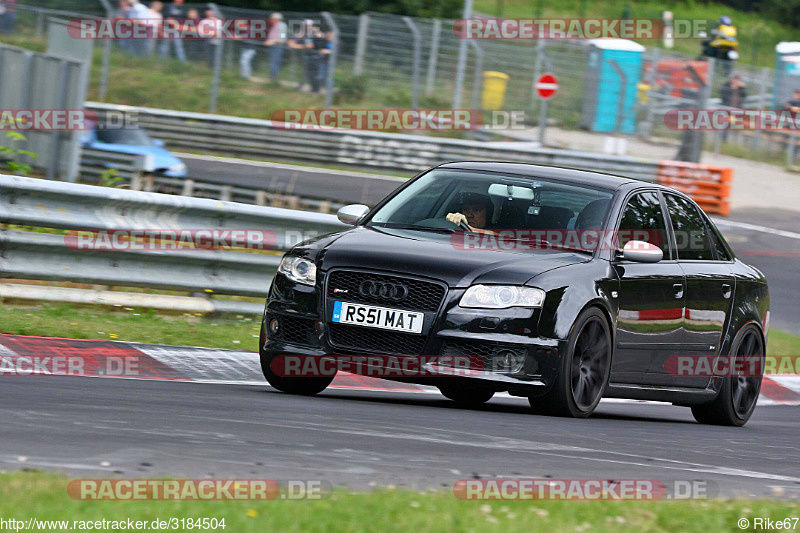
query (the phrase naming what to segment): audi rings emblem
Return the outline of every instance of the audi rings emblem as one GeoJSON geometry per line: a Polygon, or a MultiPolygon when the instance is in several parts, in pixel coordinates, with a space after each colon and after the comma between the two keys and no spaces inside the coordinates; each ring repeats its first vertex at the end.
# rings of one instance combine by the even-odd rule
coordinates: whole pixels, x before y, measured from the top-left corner
{"type": "Polygon", "coordinates": [[[369,280],[361,282],[359,289],[359,293],[365,297],[372,297],[399,302],[405,300],[408,295],[409,290],[407,286],[399,283],[378,282],[369,280]]]}

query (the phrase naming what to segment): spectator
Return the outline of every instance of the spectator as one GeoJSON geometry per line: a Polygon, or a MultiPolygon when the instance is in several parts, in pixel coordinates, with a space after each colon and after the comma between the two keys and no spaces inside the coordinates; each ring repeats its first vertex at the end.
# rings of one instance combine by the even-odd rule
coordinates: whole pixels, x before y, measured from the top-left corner
{"type": "Polygon", "coordinates": [[[160,33],[163,20],[162,9],[163,11],[163,3],[158,0],[154,0],[148,10],[148,17],[145,22],[149,28],[148,34],[152,37],[146,41],[146,51],[147,55],[152,55],[155,49],[156,41],[160,33]]]}
{"type": "Polygon", "coordinates": [[[16,14],[16,4],[17,0],[0,0],[0,34],[9,34],[13,33],[14,25],[16,14]]]}
{"type": "Polygon", "coordinates": [[[244,38],[239,38],[238,35],[248,35],[250,27],[246,20],[240,19],[235,22],[237,30],[234,34],[236,39],[242,40],[240,47],[240,77],[253,81],[252,72],[252,61],[257,51],[257,46],[261,45],[260,41],[256,41],[244,38]]]}
{"type": "MultiPolygon", "coordinates": [[[[185,0],[175,0],[164,10],[164,19],[176,25],[180,24],[187,16],[184,7],[185,0]]],[[[182,39],[165,39],[161,41],[159,49],[159,55],[163,57],[168,57],[170,46],[174,47],[175,57],[182,62],[186,62],[186,56],[182,39]]]]}
{"type": "Polygon", "coordinates": [[[307,92],[312,89],[315,93],[318,82],[318,55],[315,51],[313,38],[317,30],[314,25],[312,20],[305,20],[302,29],[292,40],[288,41],[288,46],[300,53],[301,61],[303,68],[303,78],[299,86],[300,92],[307,92]]]}
{"type": "MultiPolygon", "coordinates": [[[[130,4],[129,0],[119,0],[119,7],[115,17],[115,20],[125,19],[129,18],[130,8],[130,4]]],[[[132,39],[120,39],[119,42],[120,49],[126,52],[131,52],[132,48],[132,39]]]]}
{"type": "MultiPolygon", "coordinates": [[[[191,59],[195,60],[201,56],[204,43],[199,39],[193,39],[188,41],[188,55],[191,59]]],[[[186,18],[183,22],[185,24],[191,24],[196,29],[202,20],[197,9],[192,8],[187,11],[186,18]]]]}
{"type": "MultiPolygon", "coordinates": [[[[133,20],[135,25],[147,25],[150,14],[150,10],[142,3],[138,0],[126,0],[129,7],[127,14],[127,18],[133,20]]],[[[146,40],[133,38],[130,43],[131,46],[130,51],[135,54],[144,55],[148,49],[148,41],[146,40]]]]}
{"type": "Polygon", "coordinates": [[[277,84],[281,65],[287,39],[288,28],[281,13],[273,12],[270,17],[272,24],[270,28],[264,45],[268,48],[270,76],[273,83],[277,84]]]}
{"type": "Polygon", "coordinates": [[[318,44],[319,62],[319,76],[318,74],[320,89],[318,92],[322,92],[322,88],[326,87],[329,69],[330,55],[333,49],[334,43],[334,33],[331,31],[326,32],[328,33],[323,34],[321,39],[315,40],[315,48],[318,44]]]}
{"type": "Polygon", "coordinates": [[[742,108],[747,94],[746,89],[746,85],[740,78],[738,74],[734,74],[730,79],[725,82],[720,90],[720,96],[723,105],[736,108],[742,108]]]}
{"type": "Polygon", "coordinates": [[[800,89],[795,89],[792,94],[792,98],[786,104],[785,108],[789,110],[794,113],[800,113],[800,89]]]}
{"type": "Polygon", "coordinates": [[[205,42],[205,46],[206,58],[213,67],[216,52],[222,44],[220,36],[222,27],[222,21],[213,9],[207,9],[206,16],[199,24],[198,33],[205,42]]]}

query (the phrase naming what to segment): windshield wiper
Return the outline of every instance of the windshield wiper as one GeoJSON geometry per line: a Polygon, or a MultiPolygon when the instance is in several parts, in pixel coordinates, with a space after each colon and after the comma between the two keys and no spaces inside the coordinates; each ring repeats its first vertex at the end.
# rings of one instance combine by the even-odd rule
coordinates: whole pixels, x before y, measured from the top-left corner
{"type": "Polygon", "coordinates": [[[391,229],[402,229],[407,230],[426,231],[451,234],[450,233],[455,233],[456,229],[445,228],[441,228],[425,226],[419,226],[411,224],[382,223],[384,224],[373,224],[377,227],[381,227],[391,229]]]}

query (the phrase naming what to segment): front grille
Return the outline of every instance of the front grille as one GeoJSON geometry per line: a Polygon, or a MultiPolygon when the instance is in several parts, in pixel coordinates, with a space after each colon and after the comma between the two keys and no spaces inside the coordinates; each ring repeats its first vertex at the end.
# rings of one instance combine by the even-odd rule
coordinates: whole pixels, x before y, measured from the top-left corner
{"type": "MultiPolygon", "coordinates": [[[[311,319],[306,319],[287,316],[278,316],[281,326],[277,334],[275,335],[270,334],[270,338],[283,340],[286,342],[309,345],[318,345],[319,343],[315,327],[315,321],[311,319]]],[[[273,317],[268,317],[267,323],[273,317]]]]}
{"type": "Polygon", "coordinates": [[[436,283],[395,276],[362,272],[344,271],[334,271],[329,276],[327,284],[327,293],[329,297],[362,303],[384,305],[394,308],[424,311],[437,311],[445,295],[445,287],[436,283]],[[362,283],[367,282],[401,284],[408,288],[408,296],[401,301],[397,301],[376,296],[361,294],[359,290],[362,283]]]}
{"type": "Polygon", "coordinates": [[[485,370],[503,370],[503,368],[498,366],[498,362],[494,359],[500,352],[509,351],[513,353],[517,356],[524,357],[528,351],[524,347],[519,346],[482,341],[448,340],[444,342],[441,351],[441,355],[479,357],[483,364],[485,370]]]}
{"type": "Polygon", "coordinates": [[[426,336],[372,329],[355,326],[332,323],[328,325],[331,344],[352,351],[358,351],[360,355],[369,355],[375,353],[385,354],[418,355],[422,354],[426,336]]]}

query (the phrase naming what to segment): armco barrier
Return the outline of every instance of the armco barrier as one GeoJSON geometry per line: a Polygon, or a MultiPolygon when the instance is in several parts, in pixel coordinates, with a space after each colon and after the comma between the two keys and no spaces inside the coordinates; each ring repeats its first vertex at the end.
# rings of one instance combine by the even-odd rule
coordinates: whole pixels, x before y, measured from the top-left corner
{"type": "Polygon", "coordinates": [[[730,215],[729,197],[733,171],[729,168],[677,161],[660,161],[658,165],[657,183],[671,187],[691,196],[706,212],[726,216],[730,215]]]}
{"type": "MultiPolygon", "coordinates": [[[[275,242],[271,253],[214,249],[189,251],[113,249],[97,250],[78,250],[67,246],[63,235],[5,228],[0,230],[0,278],[28,280],[49,280],[203,293],[208,292],[240,296],[265,297],[282,252],[307,236],[340,230],[345,227],[334,215],[179,196],[0,175],[0,223],[68,230],[160,229],[165,230],[188,229],[225,230],[238,229],[267,230],[274,232],[275,242]]],[[[253,310],[254,303],[238,307],[253,310]]]]}
{"type": "Polygon", "coordinates": [[[404,174],[416,173],[444,162],[471,160],[486,160],[534,163],[606,172],[653,182],[657,172],[657,161],[576,151],[525,147],[523,142],[516,149],[503,142],[501,147],[485,142],[416,135],[340,129],[321,130],[305,129],[289,129],[275,125],[272,121],[208,114],[87,102],[87,108],[97,112],[116,111],[135,115],[137,121],[155,137],[165,141],[170,148],[236,157],[303,162],[319,165],[332,165],[371,170],[379,169],[404,174]]]}

